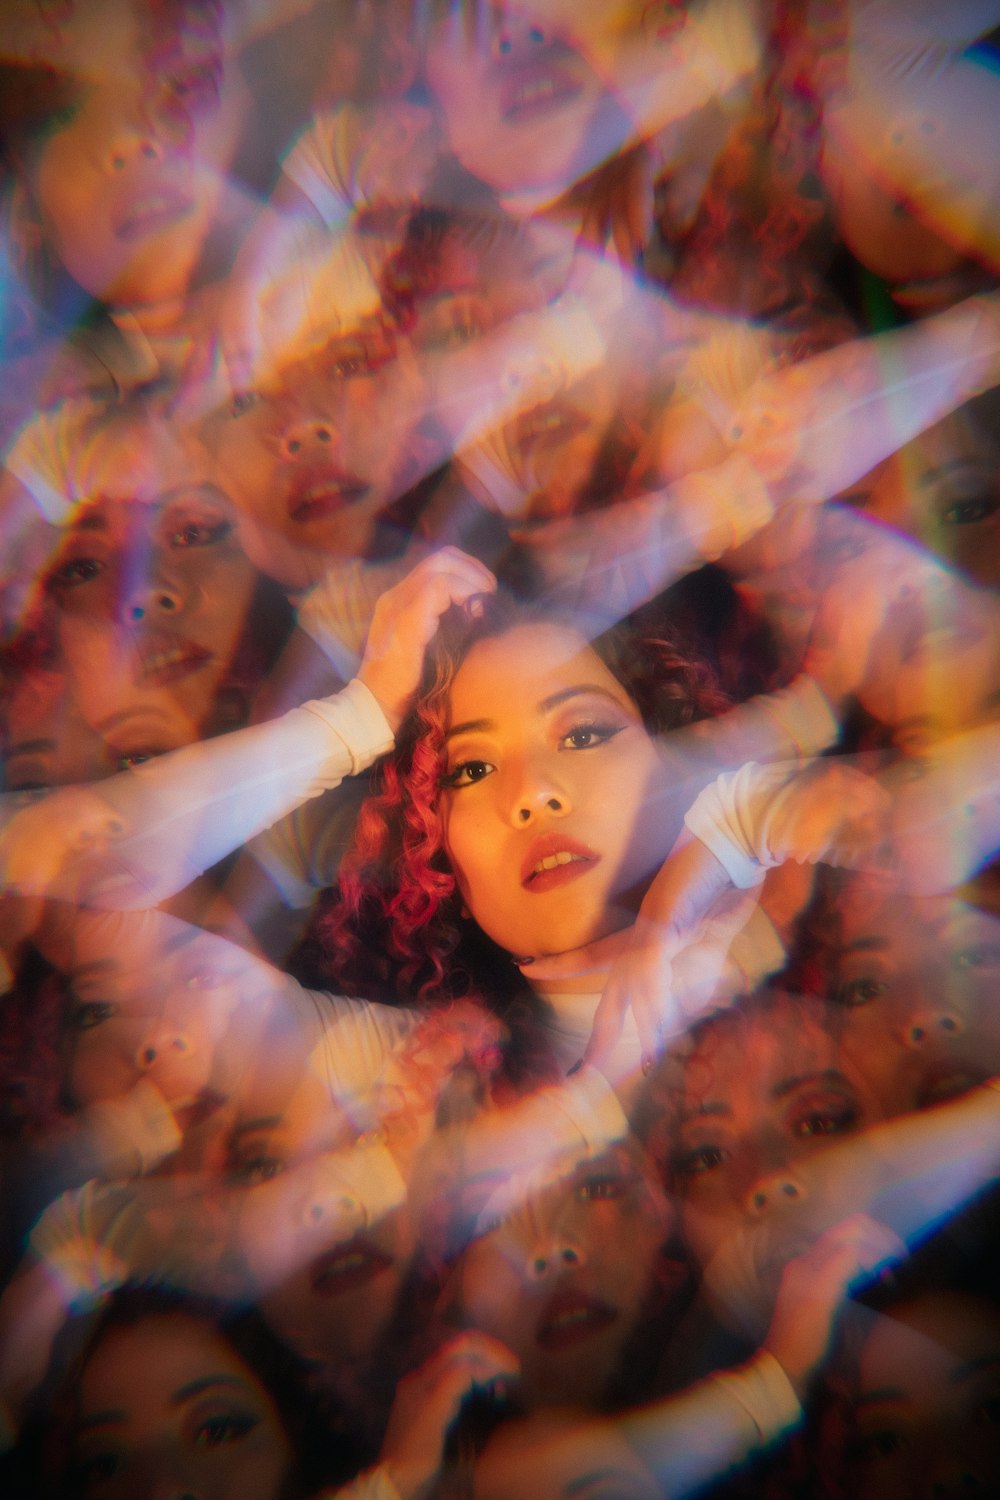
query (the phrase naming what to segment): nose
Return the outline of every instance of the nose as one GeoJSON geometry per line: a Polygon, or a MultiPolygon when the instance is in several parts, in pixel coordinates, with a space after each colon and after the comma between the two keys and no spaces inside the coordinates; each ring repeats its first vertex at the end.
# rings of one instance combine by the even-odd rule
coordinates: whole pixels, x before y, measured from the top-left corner
{"type": "Polygon", "coordinates": [[[162,134],[151,121],[137,111],[129,117],[122,119],[112,133],[105,150],[105,169],[113,174],[125,173],[132,168],[162,161],[166,154],[162,134]]]}
{"type": "Polygon", "coordinates": [[[912,1049],[923,1049],[961,1036],[964,1031],[964,1023],[960,1015],[953,1009],[944,1004],[928,1004],[914,1012],[904,1029],[904,1043],[912,1049]]]}
{"type": "Polygon", "coordinates": [[[530,1248],[527,1266],[529,1279],[538,1281],[557,1276],[566,1271],[584,1267],[585,1257],[581,1246],[570,1235],[557,1233],[537,1238],[530,1248]]]}
{"type": "Polygon", "coordinates": [[[512,769],[512,782],[508,797],[508,819],[515,828],[523,829],[531,826],[541,819],[562,818],[571,811],[571,803],[566,790],[542,763],[533,761],[512,769]]]}
{"type": "Polygon", "coordinates": [[[165,557],[157,551],[147,557],[145,566],[137,569],[134,577],[125,585],[124,614],[128,622],[153,622],[178,616],[185,608],[187,590],[180,574],[170,565],[165,557]]]}
{"type": "Polygon", "coordinates": [[[279,446],[281,456],[287,461],[294,463],[305,463],[329,458],[336,445],[336,436],[332,423],[325,418],[307,417],[290,424],[282,434],[279,446]]]}
{"type": "Polygon", "coordinates": [[[761,1219],[780,1212],[802,1206],[807,1200],[807,1191],[801,1179],[786,1166],[758,1177],[747,1192],[744,1204],[745,1211],[752,1218],[761,1219]]]}
{"type": "Polygon", "coordinates": [[[193,1047],[190,1037],[178,1029],[169,1027],[158,1027],[149,1031],[138,1046],[135,1059],[137,1068],[140,1072],[146,1072],[155,1067],[157,1063],[164,1064],[169,1061],[177,1061],[191,1055],[193,1047]]]}

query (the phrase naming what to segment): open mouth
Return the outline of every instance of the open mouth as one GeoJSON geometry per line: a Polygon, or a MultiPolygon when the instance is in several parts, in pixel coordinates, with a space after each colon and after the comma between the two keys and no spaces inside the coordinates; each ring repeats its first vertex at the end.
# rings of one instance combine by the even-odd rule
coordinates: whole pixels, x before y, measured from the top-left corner
{"type": "Polygon", "coordinates": [[[983,1072],[978,1072],[959,1066],[949,1065],[925,1074],[917,1098],[917,1108],[923,1108],[946,1102],[961,1096],[982,1083],[988,1074],[983,1072]]]}
{"type": "Polygon", "coordinates": [[[589,417],[573,405],[560,401],[551,401],[534,408],[518,420],[517,429],[518,445],[525,448],[534,447],[557,446],[584,432],[588,431],[591,425],[589,417]]]}
{"type": "Polygon", "coordinates": [[[133,676],[137,686],[144,687],[169,686],[201,670],[213,657],[208,649],[192,642],[158,634],[152,637],[139,637],[136,643],[133,676]]]}
{"type": "Polygon", "coordinates": [[[331,516],[365,498],[371,487],[356,476],[327,471],[322,474],[304,475],[296,482],[288,496],[287,511],[289,518],[297,524],[304,524],[331,516]]]}
{"type": "Polygon", "coordinates": [[[310,1284],[313,1292],[320,1296],[335,1296],[367,1284],[388,1270],[393,1263],[391,1258],[364,1240],[354,1239],[314,1261],[310,1269],[310,1284]]]}
{"type": "Polygon", "coordinates": [[[509,124],[529,123],[577,99],[584,90],[568,60],[573,54],[561,46],[553,46],[542,54],[510,64],[500,64],[503,71],[500,93],[500,114],[503,122],[509,124]]]}
{"type": "Polygon", "coordinates": [[[522,864],[521,877],[524,888],[535,893],[547,891],[578,878],[599,861],[600,856],[586,846],[558,835],[547,835],[535,841],[522,864]]]}
{"type": "Polygon", "coordinates": [[[618,1310],[606,1302],[575,1292],[563,1292],[553,1297],[545,1308],[536,1330],[536,1342],[543,1350],[556,1351],[572,1347],[613,1325],[619,1318],[618,1310]]]}
{"type": "Polygon", "coordinates": [[[187,194],[175,188],[164,188],[146,193],[131,201],[118,219],[115,228],[116,237],[126,243],[131,243],[161,230],[172,226],[188,216],[195,209],[195,200],[187,194]]]}

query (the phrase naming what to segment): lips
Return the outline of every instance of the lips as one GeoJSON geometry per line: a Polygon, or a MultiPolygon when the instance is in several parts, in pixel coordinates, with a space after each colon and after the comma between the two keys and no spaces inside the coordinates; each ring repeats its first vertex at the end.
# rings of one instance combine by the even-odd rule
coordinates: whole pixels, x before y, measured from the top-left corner
{"type": "Polygon", "coordinates": [[[162,632],[151,635],[138,637],[135,642],[133,676],[137,686],[156,687],[171,685],[202,669],[212,658],[212,654],[207,648],[162,632]]]}
{"type": "Polygon", "coordinates": [[[582,86],[576,77],[572,64],[576,54],[556,44],[544,51],[512,63],[500,63],[500,115],[505,124],[521,124],[540,118],[574,100],[582,93],[582,86]]]}
{"type": "Polygon", "coordinates": [[[571,404],[557,400],[542,404],[519,418],[517,428],[518,445],[526,447],[533,446],[558,445],[588,430],[591,424],[588,416],[571,404]]]}
{"type": "Polygon", "coordinates": [[[923,1108],[955,1099],[983,1082],[989,1073],[983,1070],[975,1071],[953,1061],[924,1072],[917,1100],[917,1108],[923,1108]]]}
{"type": "Polygon", "coordinates": [[[309,1272],[312,1291],[319,1296],[334,1296],[366,1285],[389,1269],[393,1263],[390,1257],[363,1239],[356,1238],[340,1246],[313,1262],[309,1272]]]}
{"type": "Polygon", "coordinates": [[[617,1309],[601,1300],[576,1291],[564,1291],[556,1294],[546,1305],[536,1328],[536,1344],[545,1351],[557,1351],[570,1348],[596,1335],[614,1324],[620,1316],[617,1309]]]}
{"type": "Polygon", "coordinates": [[[192,212],[195,206],[195,199],[179,188],[167,186],[151,189],[131,199],[123,208],[114,223],[114,231],[117,238],[126,243],[131,243],[175,224],[192,212]]]}
{"type": "Polygon", "coordinates": [[[287,496],[287,512],[290,519],[299,525],[328,517],[364,499],[370,491],[370,486],[357,476],[338,470],[323,469],[305,472],[297,476],[287,496]]]}
{"type": "Polygon", "coordinates": [[[600,856],[587,846],[561,834],[549,833],[533,841],[522,863],[521,881],[524,888],[533,893],[542,893],[577,879],[599,862],[600,856]]]}

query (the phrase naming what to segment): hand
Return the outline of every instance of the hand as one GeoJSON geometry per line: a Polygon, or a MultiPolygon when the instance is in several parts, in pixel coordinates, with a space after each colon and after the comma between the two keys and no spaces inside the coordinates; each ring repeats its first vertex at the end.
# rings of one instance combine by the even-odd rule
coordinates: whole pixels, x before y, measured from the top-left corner
{"type": "Polygon", "coordinates": [[[475,596],[496,591],[496,578],[482,563],[452,547],[446,547],[420,562],[401,582],[381,596],[376,605],[359,676],[377,699],[392,729],[396,731],[407,713],[420,682],[425,650],[436,632],[442,615],[454,604],[463,604],[475,596]]]}
{"type": "Polygon", "coordinates": [[[0,873],[7,891],[26,896],[57,895],[63,899],[73,899],[93,857],[102,854],[124,830],[118,815],[100,796],[86,787],[66,787],[52,791],[14,813],[0,832],[0,873]]]}
{"type": "Polygon", "coordinates": [[[611,965],[582,1062],[607,1072],[608,1062],[622,1032],[628,1010],[633,1010],[642,1048],[644,1070],[648,1071],[667,1038],[685,1029],[696,1017],[683,1014],[681,1001],[673,988],[673,960],[719,895],[731,886],[728,875],[714,855],[698,840],[685,833],[674,848],[648,889],[633,927],[569,953],[521,965],[531,982],[580,977],[611,965]]]}
{"type": "Polygon", "coordinates": [[[480,1332],[465,1332],[454,1339],[414,1371],[402,1379],[398,1385],[380,1457],[403,1500],[416,1500],[432,1482],[441,1464],[448,1429],[458,1414],[463,1400],[476,1386],[485,1387],[496,1381],[516,1379],[520,1366],[515,1356],[502,1343],[480,1332]]]}
{"type": "Polygon", "coordinates": [[[856,1213],[822,1234],[808,1250],[788,1262],[782,1276],[772,1321],[764,1346],[780,1363],[801,1399],[812,1374],[826,1355],[837,1310],[853,1286],[906,1256],[906,1247],[896,1234],[864,1213],[856,1213]]]}

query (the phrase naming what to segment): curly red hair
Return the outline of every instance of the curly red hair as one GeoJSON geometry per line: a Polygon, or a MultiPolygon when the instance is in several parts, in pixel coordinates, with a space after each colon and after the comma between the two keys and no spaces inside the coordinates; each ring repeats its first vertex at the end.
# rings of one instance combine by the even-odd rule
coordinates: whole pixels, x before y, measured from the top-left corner
{"type": "MultiPolygon", "coordinates": [[[[480,971],[498,951],[462,918],[455,877],[448,865],[438,804],[445,761],[445,734],[450,686],[469,649],[480,641],[503,635],[517,625],[551,622],[552,616],[537,607],[490,597],[477,616],[457,607],[445,618],[427,662],[422,690],[397,739],[397,752],[382,764],[378,788],[362,807],[352,845],[342,863],[338,890],[322,904],[313,932],[336,983],[348,993],[372,994],[373,981],[401,1001],[443,1004],[463,996],[494,1000],[480,971]]],[[[597,639],[592,646],[634,700],[650,733],[663,734],[728,707],[707,666],[689,660],[663,634],[643,634],[618,626],[597,639]]]]}

